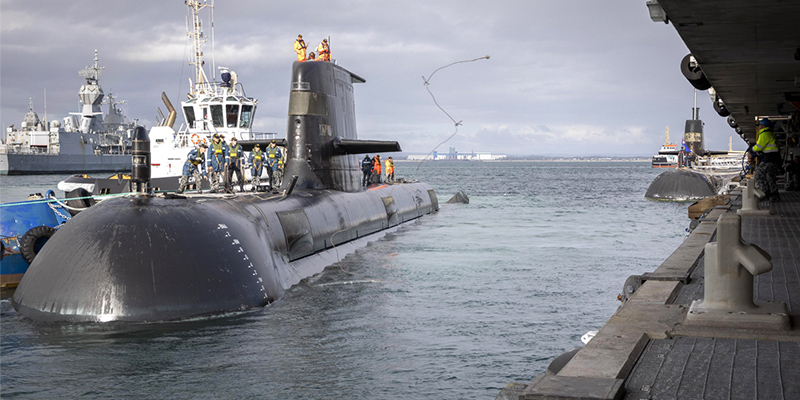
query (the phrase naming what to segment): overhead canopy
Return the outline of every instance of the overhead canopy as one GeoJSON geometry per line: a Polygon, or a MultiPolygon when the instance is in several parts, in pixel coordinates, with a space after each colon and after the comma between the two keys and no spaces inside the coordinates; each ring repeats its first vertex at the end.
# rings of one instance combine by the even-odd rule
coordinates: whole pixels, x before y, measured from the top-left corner
{"type": "MultiPolygon", "coordinates": [[[[800,106],[800,26],[800,1],[770,0],[656,0],[665,12],[669,22],[675,28],[742,131],[745,139],[751,143],[755,143],[756,133],[756,118],[760,116],[787,116],[800,106]]],[[[778,122],[776,132],[785,131],[785,122],[778,122]]],[[[648,6],[653,5],[654,1],[649,1],[648,6]]]]}

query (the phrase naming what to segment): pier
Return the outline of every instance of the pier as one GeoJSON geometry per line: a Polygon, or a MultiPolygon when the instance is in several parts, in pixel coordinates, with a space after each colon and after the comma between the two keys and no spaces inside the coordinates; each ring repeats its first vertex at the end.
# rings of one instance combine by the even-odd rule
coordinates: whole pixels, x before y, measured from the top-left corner
{"type": "MultiPolygon", "coordinates": [[[[757,204],[761,212],[738,212],[748,200],[746,190],[733,191],[729,203],[710,209],[683,243],[655,270],[629,279],[637,288],[590,342],[556,373],[548,371],[527,384],[513,383],[501,392],[497,399],[707,399],[711,398],[800,399],[800,329],[797,325],[800,314],[800,192],[781,192],[781,202],[762,201],[757,204]],[[750,277],[752,284],[751,304],[737,304],[736,299],[742,293],[732,293],[734,285],[725,281],[721,288],[719,272],[711,276],[711,265],[723,258],[738,254],[754,259],[743,263],[758,264],[759,254],[765,253],[770,269],[750,277]],[[696,311],[712,297],[722,299],[722,311],[696,311]],[[741,250],[747,244],[756,246],[764,252],[741,250]],[[740,240],[729,228],[740,228],[740,240]],[[717,257],[712,261],[711,254],[717,252],[717,257]]],[[[746,277],[745,269],[725,259],[723,267],[746,277]]]]}
{"type": "MultiPolygon", "coordinates": [[[[729,201],[708,210],[683,243],[654,271],[632,276],[623,284],[623,304],[583,348],[561,357],[530,383],[510,383],[496,398],[505,399],[800,399],[800,234],[800,191],[780,192],[781,202],[768,202],[751,180],[731,193],[729,201]]],[[[800,152],[796,139],[800,114],[800,26],[796,21],[800,11],[800,3],[767,0],[756,3],[742,0],[691,2],[680,0],[651,0],[644,2],[654,23],[672,25],[691,52],[681,62],[681,71],[689,84],[699,91],[709,90],[715,110],[747,145],[755,144],[759,134],[757,122],[765,118],[776,124],[777,141],[783,161],[793,160],[800,152]]]]}

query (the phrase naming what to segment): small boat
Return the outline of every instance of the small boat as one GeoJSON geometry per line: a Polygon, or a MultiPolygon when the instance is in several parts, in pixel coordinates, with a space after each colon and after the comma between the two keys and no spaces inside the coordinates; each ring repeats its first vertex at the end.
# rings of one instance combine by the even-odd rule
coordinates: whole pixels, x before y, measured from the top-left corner
{"type": "MultiPolygon", "coordinates": [[[[49,189],[44,196],[40,194],[31,195],[27,201],[8,203],[0,205],[0,232],[1,238],[0,245],[0,288],[16,288],[32,261],[50,237],[65,223],[73,216],[67,208],[74,208],[73,213],[77,212],[80,208],[67,205],[64,201],[56,199],[53,191],[49,189]]],[[[71,202],[80,202],[85,199],[76,199],[71,202]]]]}

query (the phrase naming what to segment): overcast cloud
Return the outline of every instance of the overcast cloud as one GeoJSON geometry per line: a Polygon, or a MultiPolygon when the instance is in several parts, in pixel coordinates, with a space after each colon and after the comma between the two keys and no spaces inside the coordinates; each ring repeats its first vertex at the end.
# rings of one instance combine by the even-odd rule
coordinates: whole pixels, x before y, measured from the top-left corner
{"type": "MultiPolygon", "coordinates": [[[[217,64],[235,69],[248,95],[259,99],[255,130],[285,136],[290,71],[295,55],[291,45],[300,32],[311,48],[330,35],[333,59],[368,82],[355,86],[359,138],[400,141],[405,152],[427,153],[454,132],[453,122],[435,106],[421,79],[446,64],[490,55],[491,59],[453,65],[435,73],[429,84],[440,105],[457,121],[462,121],[457,134],[438,151],[454,146],[461,152],[478,151],[519,155],[609,155],[650,156],[663,144],[665,127],[670,126],[672,142],[679,141],[693,106],[694,90],[679,72],[679,60],[689,52],[672,26],[650,21],[644,0],[579,0],[417,1],[245,1],[217,0],[214,10],[214,43],[205,45],[206,65],[210,67],[212,50],[217,64]]],[[[191,73],[187,60],[191,47],[186,35],[187,8],[182,0],[132,1],[70,0],[16,1],[2,0],[0,8],[0,101],[2,126],[19,125],[32,97],[35,110],[43,118],[46,89],[47,115],[52,120],[80,110],[76,94],[83,81],[76,72],[93,62],[95,48],[105,69],[100,81],[104,91],[127,101],[129,115],[149,127],[155,123],[162,90],[176,103],[185,98],[191,73]]],[[[705,127],[707,149],[727,149],[732,130],[713,110],[707,92],[698,92],[697,97],[705,127]]],[[[210,13],[206,13],[205,33],[211,36],[210,13]]],[[[744,149],[744,143],[736,138],[734,149],[744,149]]]]}

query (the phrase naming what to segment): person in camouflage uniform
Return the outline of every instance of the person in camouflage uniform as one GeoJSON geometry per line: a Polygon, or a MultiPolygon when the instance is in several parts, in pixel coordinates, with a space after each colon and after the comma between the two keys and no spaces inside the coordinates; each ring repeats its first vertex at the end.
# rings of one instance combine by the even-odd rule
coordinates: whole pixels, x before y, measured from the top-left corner
{"type": "Polygon", "coordinates": [[[257,191],[257,189],[260,184],[260,178],[262,173],[264,162],[264,154],[261,150],[259,144],[255,144],[253,151],[250,154],[248,162],[252,167],[251,169],[252,181],[252,191],[257,191]]]}
{"type": "Polygon", "coordinates": [[[202,183],[202,179],[206,174],[204,167],[205,161],[205,152],[207,147],[205,143],[201,143],[197,149],[193,149],[188,153],[186,162],[185,162],[180,180],[179,188],[177,193],[183,193],[188,184],[189,176],[193,175],[196,186],[199,193],[202,193],[201,185],[202,183]]]}
{"type": "Polygon", "coordinates": [[[211,145],[208,149],[207,157],[208,163],[208,176],[210,183],[212,193],[216,193],[219,189],[219,178],[222,177],[226,166],[226,160],[228,156],[228,146],[220,140],[220,136],[218,134],[214,134],[211,145]]]}

